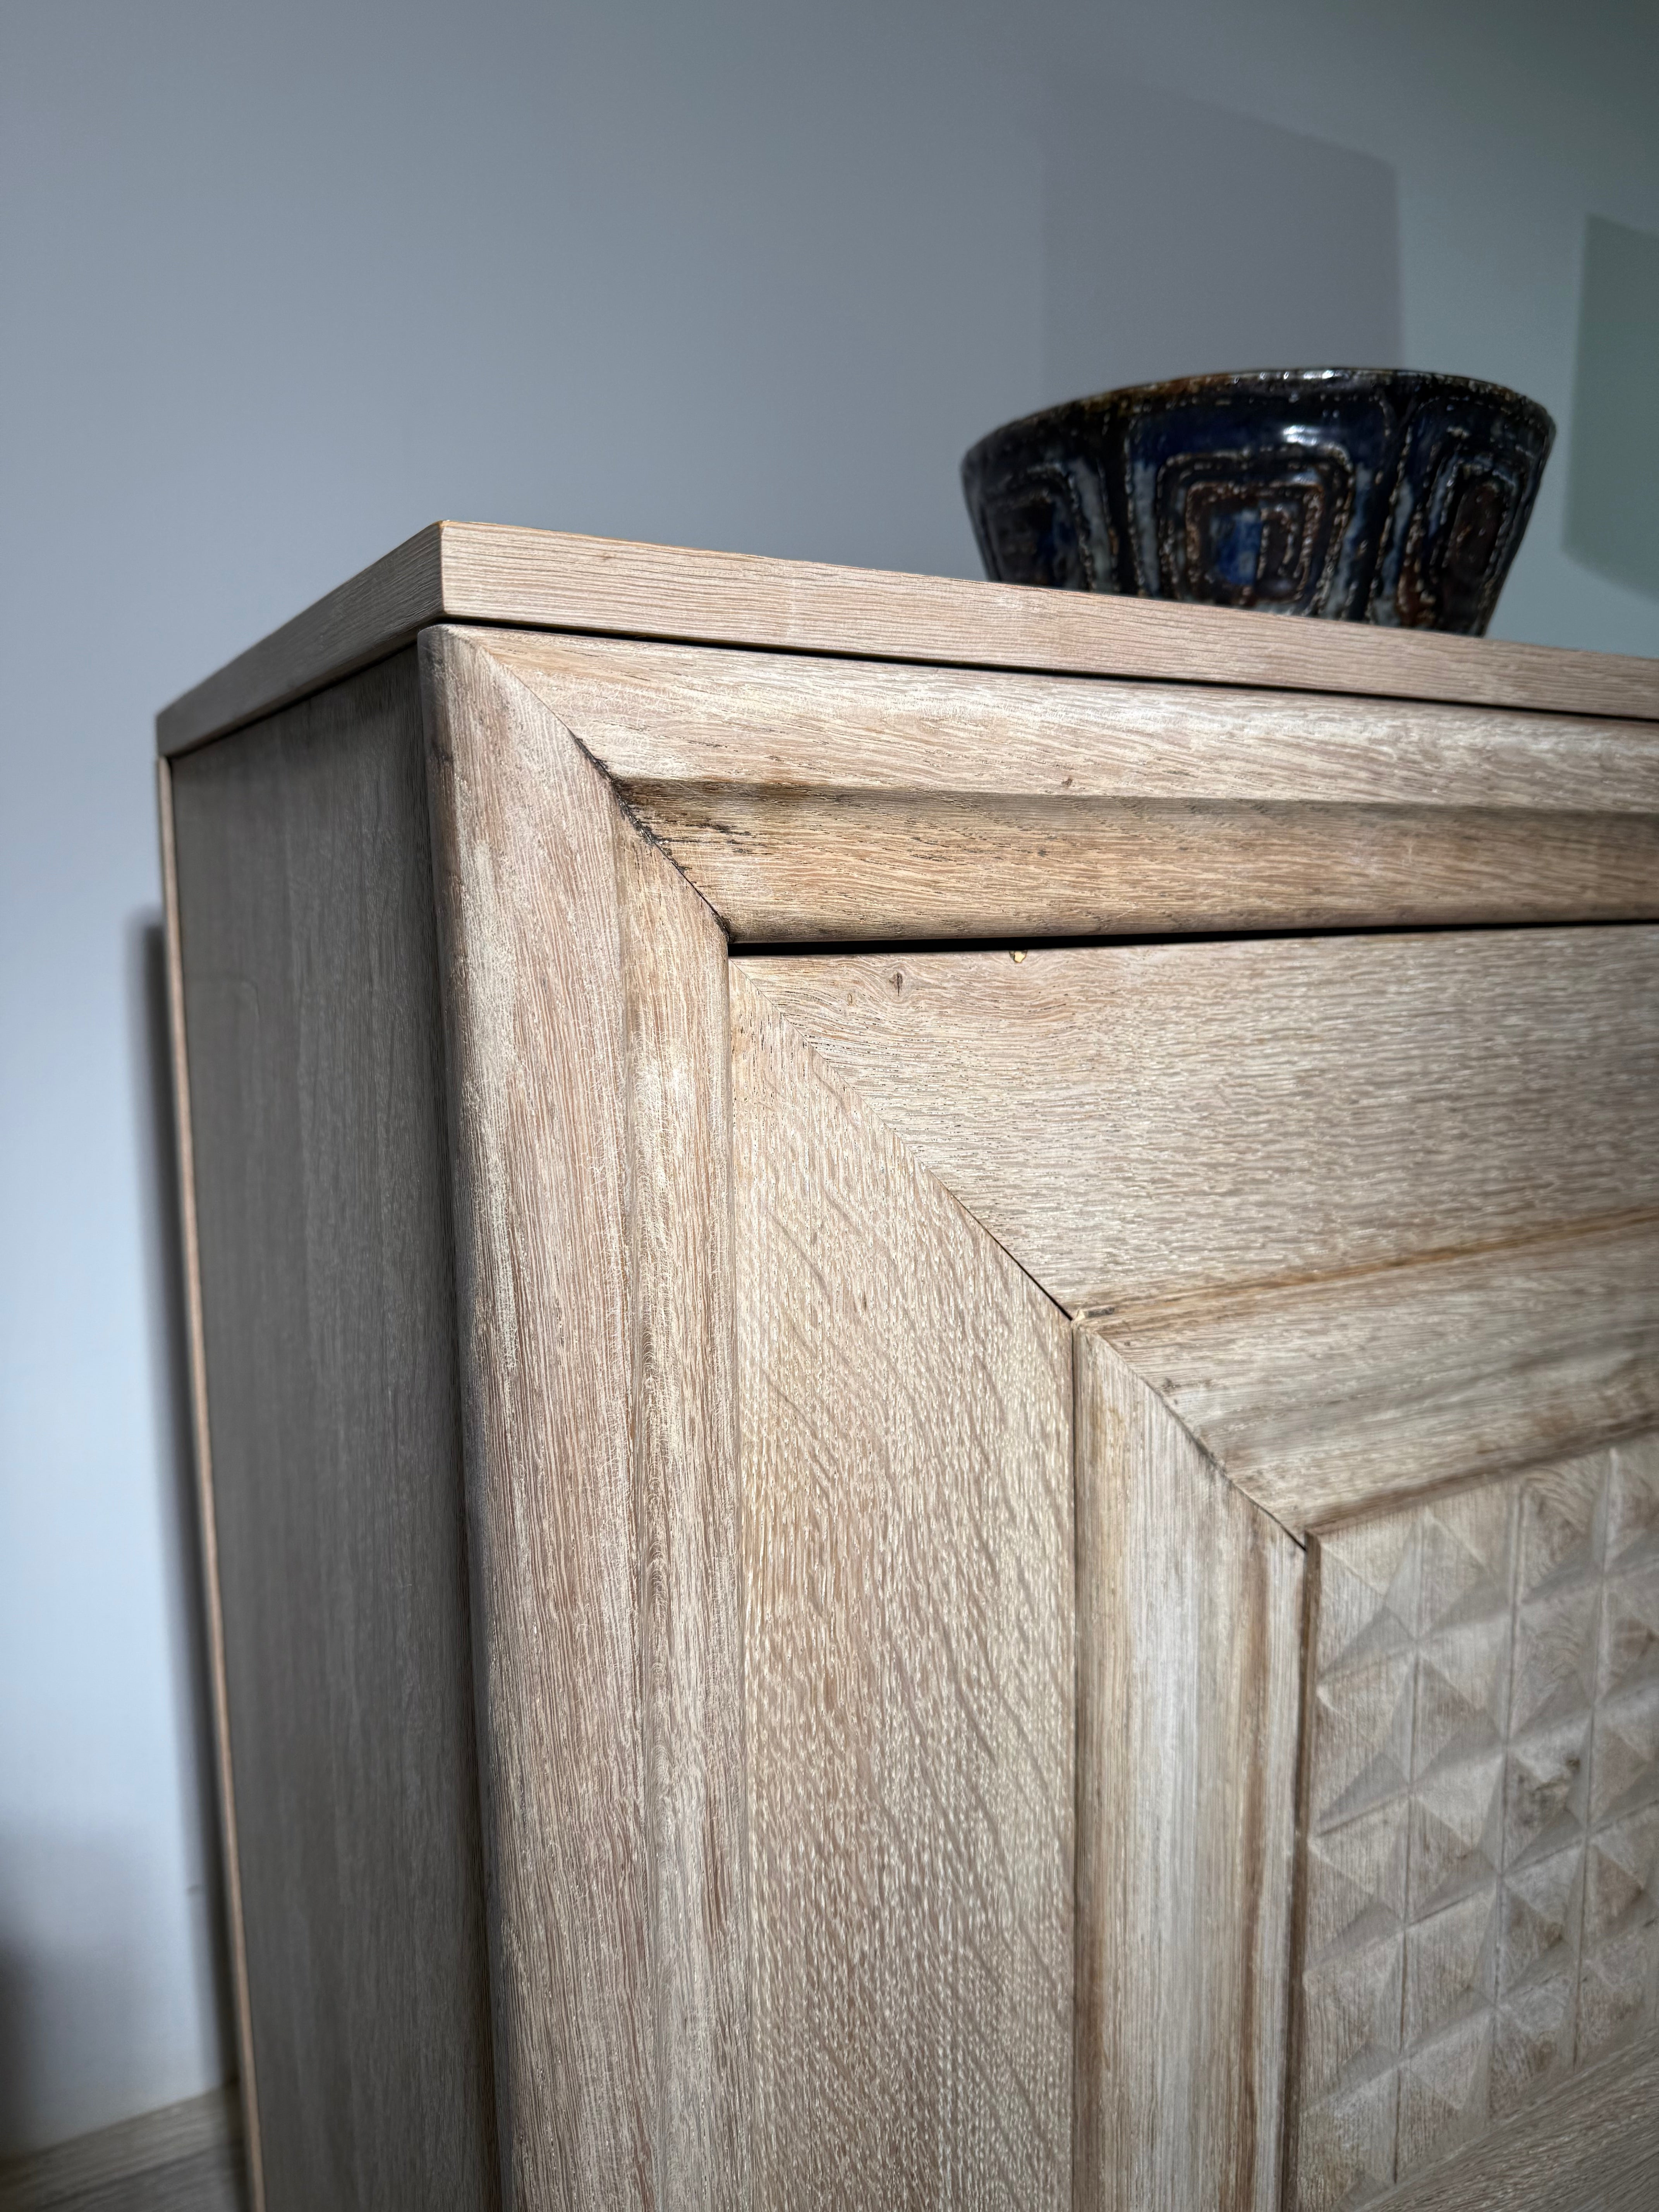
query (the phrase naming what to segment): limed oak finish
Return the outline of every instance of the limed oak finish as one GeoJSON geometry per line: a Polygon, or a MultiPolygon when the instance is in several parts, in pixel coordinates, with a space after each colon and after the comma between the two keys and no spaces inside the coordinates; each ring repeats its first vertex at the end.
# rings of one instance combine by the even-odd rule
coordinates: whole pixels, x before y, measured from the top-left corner
{"type": "Polygon", "coordinates": [[[252,2189],[264,2212],[887,2212],[1488,2211],[1526,2188],[1565,2212],[1650,2201],[1659,2143],[1659,668],[1593,656],[443,525],[387,557],[161,718],[201,1485],[252,2189]]]}

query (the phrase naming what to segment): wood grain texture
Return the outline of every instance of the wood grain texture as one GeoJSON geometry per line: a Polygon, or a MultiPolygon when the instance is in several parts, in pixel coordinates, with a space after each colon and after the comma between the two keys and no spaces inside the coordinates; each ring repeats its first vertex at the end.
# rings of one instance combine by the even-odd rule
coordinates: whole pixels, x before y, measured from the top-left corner
{"type": "Polygon", "coordinates": [[[720,915],[736,940],[759,944],[1156,935],[1362,927],[1642,920],[1659,912],[1659,817],[1528,817],[1492,812],[1139,801],[892,800],[848,795],[791,799],[700,792],[635,811],[720,915]]]}
{"type": "Polygon", "coordinates": [[[665,803],[676,791],[945,795],[1036,799],[1248,801],[1502,810],[1585,815],[1659,811],[1659,728],[1654,723],[1209,684],[1144,683],[709,648],[545,632],[471,629],[465,633],[551,706],[629,799],[665,803]]]}
{"type": "Polygon", "coordinates": [[[1659,725],[1181,684],[1157,685],[702,649],[532,632],[473,634],[553,708],[617,783],[627,803],[742,940],[1143,933],[1415,922],[1627,919],[1659,911],[1659,725]]]}
{"type": "Polygon", "coordinates": [[[1071,1310],[1095,1310],[1215,1286],[1297,1279],[1499,1243],[1629,1212],[1659,1210],[1659,930],[1632,927],[1042,950],[1017,962],[1006,953],[744,956],[744,971],[1048,1291],[1071,1310]]]}
{"type": "Polygon", "coordinates": [[[157,717],[158,749],[164,757],[176,755],[296,701],[411,644],[421,627],[443,614],[442,551],[445,525],[430,525],[330,592],[166,708],[157,717]]]}
{"type": "Polygon", "coordinates": [[[251,2212],[265,2212],[259,2122],[235,1806],[216,1506],[212,1478],[203,1302],[179,913],[172,765],[164,759],[157,761],[158,818],[163,891],[171,1089],[177,1164],[179,1242],[187,1344],[192,1463],[200,1547],[200,1568],[228,1955],[236,2038],[243,2163],[251,2212]]]}
{"type": "Polygon", "coordinates": [[[453,1119],[469,1470],[494,1848],[500,2060],[507,2084],[513,2203],[525,2212],[568,2205],[738,2208],[749,2199],[749,2056],[738,1498],[733,1403],[725,949],[717,924],[680,877],[624,820],[605,781],[541,703],[465,641],[434,635],[425,663],[453,1119]]]}
{"type": "Polygon", "coordinates": [[[497,2202],[477,1781],[470,1658],[441,1040],[419,706],[412,653],[174,767],[173,789],[210,1435],[236,1823],[265,2200],[270,2212],[353,2212],[497,2202]]]}
{"type": "Polygon", "coordinates": [[[1296,1765],[1300,1692],[1302,1553],[1290,1538],[1214,1470],[1170,1412],[1095,1331],[1082,1327],[1076,1337],[1079,1632],[1079,1765],[1076,2205],[1132,2212],[1278,2212],[1289,2009],[1296,1765]]]}
{"type": "Polygon", "coordinates": [[[1303,2212],[1366,2202],[1481,2138],[1557,2083],[1633,2045],[1650,2047],[1659,2017],[1659,1436],[1351,1523],[1316,1543],[1310,1608],[1295,2169],[1291,2200],[1303,2212]]]}
{"type": "Polygon", "coordinates": [[[1659,665],[1651,660],[1186,605],[781,561],[472,524],[434,524],[183,696],[157,719],[161,750],[176,754],[407,642],[421,625],[447,619],[882,659],[1423,698],[1659,720],[1659,665]]]}
{"type": "Polygon", "coordinates": [[[241,2212],[246,2202],[238,2098],[234,2087],[214,2091],[84,2136],[33,2155],[0,2166],[0,2212],[241,2212]]]}
{"type": "Polygon", "coordinates": [[[1486,1476],[1659,1426],[1659,1222],[1651,1218],[1355,1274],[1194,1294],[1145,1306],[1121,1305],[1101,1322],[1114,1346],[1153,1386],[1237,1484],[1292,1531],[1405,1498],[1447,1481],[1486,1476]]]}
{"type": "Polygon", "coordinates": [[[1058,2208],[1070,2203],[1073,1878],[1073,1570],[1068,1332],[1063,1317],[733,972],[733,1056],[754,1942],[757,2203],[768,2212],[884,2212],[890,2206],[1058,2208]]]}
{"type": "Polygon", "coordinates": [[[1659,2198],[1659,2051],[1650,2047],[1622,2057],[1538,2100],[1506,2126],[1383,2199],[1389,2212],[1510,2212],[1541,2200],[1561,2212],[1650,2212],[1659,2198]]]}

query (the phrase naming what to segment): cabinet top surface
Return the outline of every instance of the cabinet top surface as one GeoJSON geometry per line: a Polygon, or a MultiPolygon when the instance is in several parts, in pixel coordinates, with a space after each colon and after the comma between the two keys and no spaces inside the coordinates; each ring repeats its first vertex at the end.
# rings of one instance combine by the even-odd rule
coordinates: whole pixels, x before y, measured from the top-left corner
{"type": "Polygon", "coordinates": [[[429,623],[453,621],[889,660],[1411,699],[1659,721],[1659,660],[1278,616],[631,543],[507,526],[442,522],[429,526],[163,709],[157,722],[160,750],[179,754],[398,648],[429,623]]]}

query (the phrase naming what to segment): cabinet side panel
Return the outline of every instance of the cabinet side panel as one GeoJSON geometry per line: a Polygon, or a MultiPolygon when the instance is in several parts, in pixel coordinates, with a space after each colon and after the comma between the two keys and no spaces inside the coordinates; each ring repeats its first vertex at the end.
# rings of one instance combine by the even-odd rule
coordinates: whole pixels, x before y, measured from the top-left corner
{"type": "Polygon", "coordinates": [[[258,2110],[248,2000],[246,1942],[229,1745],[223,1632],[208,1414],[195,1179],[179,928],[178,871],[171,764],[158,760],[158,813],[165,908],[168,1013],[180,1243],[191,1395],[191,1426],[200,1547],[199,1561],[210,1680],[226,1918],[234,2011],[242,2161],[250,2212],[264,2212],[258,2110]]]}
{"type": "Polygon", "coordinates": [[[229,1729],[268,2212],[369,2212],[492,2205],[498,2200],[488,2023],[488,1978],[469,1636],[441,1040],[419,703],[410,652],[179,763],[174,773],[180,936],[229,1729]]]}
{"type": "Polygon", "coordinates": [[[1097,1335],[1083,1328],[1076,1341],[1079,1548],[1078,2206],[1080,2212],[1277,2212],[1288,2016],[1303,1556],[1298,1546],[1210,1464],[1165,1406],[1097,1335]]]}
{"type": "Polygon", "coordinates": [[[744,1652],[750,1769],[757,2204],[767,2212],[863,2212],[898,2206],[1056,2209],[1070,2202],[1073,1876],[1073,1570],[1068,1329],[1057,1310],[753,992],[732,966],[733,1145],[746,1602],[744,1652]]]}

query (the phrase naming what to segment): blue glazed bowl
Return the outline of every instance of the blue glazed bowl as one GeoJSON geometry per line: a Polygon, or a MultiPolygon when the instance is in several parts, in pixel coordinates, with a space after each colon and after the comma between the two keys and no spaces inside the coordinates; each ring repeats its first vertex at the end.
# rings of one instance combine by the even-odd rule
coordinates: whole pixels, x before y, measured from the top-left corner
{"type": "Polygon", "coordinates": [[[1528,521],[1555,428],[1538,404],[1500,386],[1425,372],[1322,368],[1218,374],[1127,388],[1068,403],[1005,426],[975,444],[962,463],[964,490],[988,575],[1002,581],[1143,596],[1479,635],[1485,631],[1528,521]]]}

